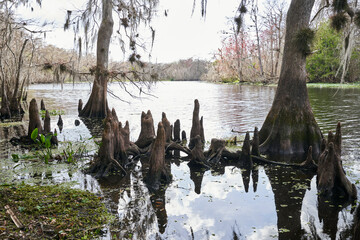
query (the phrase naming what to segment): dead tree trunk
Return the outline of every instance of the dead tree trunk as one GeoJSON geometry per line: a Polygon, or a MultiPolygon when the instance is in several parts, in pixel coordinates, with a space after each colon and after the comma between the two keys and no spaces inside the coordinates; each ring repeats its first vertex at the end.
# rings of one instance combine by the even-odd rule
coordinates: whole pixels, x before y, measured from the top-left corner
{"type": "Polygon", "coordinates": [[[350,182],[347,178],[344,170],[342,165],[341,156],[341,126],[340,121],[337,126],[335,137],[330,130],[328,138],[326,145],[325,143],[325,148],[321,154],[319,160],[317,174],[317,181],[318,191],[323,195],[329,195],[331,196],[334,191],[340,192],[349,197],[349,199],[357,199],[357,191],[355,185],[350,182]]]}
{"type": "Polygon", "coordinates": [[[38,108],[37,103],[35,99],[33,99],[30,101],[29,110],[29,120],[28,135],[30,138],[31,134],[35,128],[38,128],[38,132],[39,134],[43,132],[42,126],[41,122],[38,108]]]}
{"type": "Polygon", "coordinates": [[[97,42],[97,60],[96,64],[95,77],[91,94],[87,103],[84,107],[78,115],[82,117],[99,118],[105,118],[106,114],[108,110],[107,95],[108,71],[108,61],[109,47],[114,24],[112,16],[113,6],[111,0],[102,0],[102,20],[99,28],[97,42]]]}
{"type": "Polygon", "coordinates": [[[137,141],[135,143],[139,148],[143,148],[149,146],[152,142],[154,140],[155,136],[154,124],[152,115],[150,110],[147,110],[149,111],[145,114],[146,113],[142,112],[141,119],[141,129],[140,134],[137,141]]]}
{"type": "Polygon", "coordinates": [[[166,135],[165,130],[162,123],[160,121],[158,125],[157,136],[154,143],[152,147],[151,154],[149,161],[149,171],[145,179],[144,179],[150,191],[155,191],[159,189],[162,183],[169,183],[171,180],[171,173],[167,170],[165,162],[165,139],[166,135]]]}
{"type": "Polygon", "coordinates": [[[126,174],[126,172],[122,165],[122,164],[126,163],[127,158],[125,150],[123,137],[120,133],[119,128],[119,123],[116,115],[113,116],[112,112],[108,110],[107,116],[105,119],[105,127],[102,136],[102,144],[99,150],[98,154],[95,158],[90,167],[87,171],[89,173],[95,174],[95,177],[107,177],[111,174],[126,174]]]}
{"type": "Polygon", "coordinates": [[[190,133],[190,137],[189,148],[191,149],[195,147],[195,142],[198,140],[195,140],[196,136],[200,136],[200,139],[203,144],[205,142],[203,130],[202,121],[200,122],[199,114],[200,108],[199,101],[196,99],[195,98],[194,105],[193,116],[192,121],[192,125],[190,133]]]}

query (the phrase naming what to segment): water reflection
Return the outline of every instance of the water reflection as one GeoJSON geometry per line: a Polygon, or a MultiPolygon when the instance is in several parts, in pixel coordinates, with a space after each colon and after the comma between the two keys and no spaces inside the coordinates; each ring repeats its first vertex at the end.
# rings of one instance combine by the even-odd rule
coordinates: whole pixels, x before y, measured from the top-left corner
{"type": "MultiPolygon", "coordinates": [[[[130,236],[134,239],[298,239],[306,238],[337,239],[351,237],[353,217],[350,203],[334,202],[318,199],[316,187],[316,180],[312,175],[286,168],[255,166],[250,169],[243,166],[222,166],[208,171],[191,169],[174,153],[171,163],[172,183],[160,192],[151,193],[143,182],[143,177],[146,173],[146,159],[139,163],[133,172],[121,179],[115,178],[99,182],[93,178],[77,170],[84,165],[72,167],[66,164],[50,164],[52,171],[42,164],[21,162],[15,163],[10,160],[0,160],[0,177],[2,181],[20,181],[32,178],[39,179],[33,183],[48,184],[55,184],[63,182],[74,182],[72,186],[101,194],[110,210],[118,215],[118,220],[112,225],[105,239],[122,239],[130,236]],[[20,164],[14,169],[15,164],[20,164]]],[[[160,83],[154,87],[153,93],[157,98],[130,99],[117,85],[111,85],[112,90],[125,100],[131,100],[130,105],[111,98],[108,105],[116,109],[120,121],[129,120],[132,142],[139,135],[141,111],[152,110],[154,122],[160,121],[162,112],[166,112],[169,121],[181,120],[181,130],[190,131],[194,97],[200,100],[200,113],[204,118],[205,135],[208,141],[212,138],[232,138],[232,129],[243,132],[251,130],[256,126],[260,127],[271,105],[276,88],[270,87],[219,85],[192,82],[190,88],[189,83],[177,82],[160,83]]],[[[343,163],[351,182],[359,181],[360,171],[359,159],[360,153],[360,109],[357,105],[360,99],[360,91],[355,89],[346,90],[316,89],[309,89],[310,100],[316,117],[323,132],[334,129],[337,121],[341,121],[343,128],[343,163]]],[[[44,99],[48,109],[66,111],[63,115],[64,129],[58,136],[60,141],[72,141],[93,136],[101,136],[101,130],[95,130],[91,123],[80,124],[77,128],[73,123],[77,116],[77,104],[79,97],[86,101],[89,95],[90,84],[65,85],[62,93],[58,94],[60,88],[50,85],[31,86],[29,98],[44,99]]],[[[1,140],[2,159],[9,159],[16,149],[11,149],[1,140]]],[[[56,126],[57,117],[52,117],[52,126],[56,126]]]]}

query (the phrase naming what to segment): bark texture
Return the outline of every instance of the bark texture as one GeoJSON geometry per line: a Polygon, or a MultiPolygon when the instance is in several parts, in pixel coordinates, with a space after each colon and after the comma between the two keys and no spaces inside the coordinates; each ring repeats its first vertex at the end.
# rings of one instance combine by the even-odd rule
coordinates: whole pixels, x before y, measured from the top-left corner
{"type": "Polygon", "coordinates": [[[322,145],[323,150],[320,156],[318,165],[317,174],[317,181],[318,191],[323,195],[332,195],[335,191],[339,195],[346,195],[350,199],[357,199],[357,191],[355,185],[350,182],[347,178],[344,170],[342,165],[341,156],[341,125],[342,124],[338,123],[335,136],[330,131],[328,135],[328,140],[325,144],[325,149],[322,145]]]}
{"type": "Polygon", "coordinates": [[[138,139],[135,143],[139,148],[143,148],[148,146],[151,144],[155,137],[155,132],[153,118],[150,110],[149,109],[145,115],[145,112],[142,112],[141,117],[141,130],[138,139]]]}
{"type": "Polygon", "coordinates": [[[44,134],[47,134],[51,132],[51,120],[49,112],[46,110],[44,121],[44,134]]]}
{"type": "Polygon", "coordinates": [[[310,146],[312,146],[312,151],[315,158],[319,155],[322,136],[321,132],[316,122],[310,104],[306,84],[306,72],[305,68],[306,62],[306,56],[299,49],[294,40],[297,33],[302,29],[309,27],[310,14],[314,4],[314,0],[292,0],[288,11],[286,23],[287,29],[285,38],[284,55],[277,91],[270,111],[259,133],[260,147],[261,152],[267,154],[285,154],[306,153],[310,146]]]}
{"type": "Polygon", "coordinates": [[[181,141],[180,137],[181,129],[180,125],[180,121],[181,120],[177,119],[174,124],[173,133],[173,135],[174,139],[172,139],[176,142],[180,142],[181,141]]]}
{"type": "Polygon", "coordinates": [[[96,64],[95,77],[91,94],[84,108],[80,111],[79,116],[83,117],[98,118],[105,118],[108,111],[107,95],[108,71],[108,61],[109,47],[113,29],[114,22],[112,16],[113,6],[111,0],[102,0],[102,20],[99,28],[97,42],[97,60],[96,64]]]}
{"type": "Polygon", "coordinates": [[[149,161],[149,171],[145,179],[146,184],[147,183],[148,187],[151,191],[155,191],[159,189],[162,183],[169,183],[171,180],[171,173],[167,170],[165,162],[165,149],[166,133],[162,123],[160,121],[158,125],[157,135],[154,143],[151,150],[151,155],[149,161]]]}
{"type": "Polygon", "coordinates": [[[105,125],[104,130],[102,136],[102,144],[99,150],[98,155],[94,160],[87,172],[94,174],[97,178],[106,177],[113,174],[126,174],[126,170],[122,167],[126,164],[127,160],[126,150],[124,144],[124,140],[122,135],[119,129],[119,122],[115,113],[115,111],[108,111],[107,116],[105,119],[105,125]]]}
{"type": "Polygon", "coordinates": [[[42,126],[40,118],[39,111],[36,100],[34,99],[33,98],[30,102],[29,107],[29,118],[28,135],[30,138],[31,134],[35,128],[38,128],[38,132],[39,134],[43,132],[42,126]]]}
{"type": "Polygon", "coordinates": [[[194,139],[198,136],[200,136],[201,142],[204,143],[205,141],[204,136],[203,123],[203,119],[200,120],[199,116],[200,106],[199,102],[196,98],[194,101],[194,108],[193,112],[192,125],[190,133],[190,137],[189,148],[191,149],[195,147],[195,142],[198,140],[194,139]]]}

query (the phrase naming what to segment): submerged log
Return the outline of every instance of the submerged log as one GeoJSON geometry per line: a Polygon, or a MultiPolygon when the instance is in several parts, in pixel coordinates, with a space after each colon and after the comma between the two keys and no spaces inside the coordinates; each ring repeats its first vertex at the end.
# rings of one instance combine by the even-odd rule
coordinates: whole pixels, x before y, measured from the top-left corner
{"type": "Polygon", "coordinates": [[[42,126],[41,122],[38,108],[37,103],[35,99],[33,99],[30,101],[29,110],[29,120],[28,135],[30,138],[31,134],[35,128],[38,128],[38,132],[39,134],[43,132],[42,126]]]}
{"type": "Polygon", "coordinates": [[[141,119],[141,130],[138,139],[135,143],[139,148],[144,148],[150,145],[154,139],[155,137],[155,132],[153,118],[150,110],[148,110],[148,111],[145,115],[145,112],[142,112],[141,119]]]}
{"type": "Polygon", "coordinates": [[[181,130],[180,125],[180,121],[181,120],[177,119],[174,124],[173,133],[174,137],[174,141],[176,142],[180,142],[181,138],[180,140],[180,134],[181,130]]]}
{"type": "Polygon", "coordinates": [[[41,107],[40,105],[40,110],[45,111],[46,110],[45,105],[43,99],[41,99],[41,104],[40,102],[41,107]]]}
{"type": "Polygon", "coordinates": [[[82,110],[83,106],[83,104],[82,99],[79,99],[78,106],[78,113],[79,115],[82,110]]]}
{"type": "Polygon", "coordinates": [[[165,130],[162,123],[159,121],[157,133],[157,136],[153,145],[152,146],[151,155],[149,161],[149,171],[145,179],[144,179],[148,187],[151,191],[155,191],[159,189],[162,183],[169,183],[171,180],[171,175],[166,167],[165,160],[165,141],[166,135],[165,130]]]}
{"type": "Polygon", "coordinates": [[[90,167],[87,171],[89,173],[95,174],[95,177],[107,177],[111,174],[126,174],[126,170],[122,166],[126,164],[127,158],[125,150],[123,137],[120,133],[119,128],[119,123],[116,114],[112,115],[116,111],[108,111],[107,116],[104,121],[105,121],[105,127],[102,136],[102,144],[99,150],[98,154],[95,158],[90,167]]]}
{"type": "Polygon", "coordinates": [[[210,147],[207,153],[208,158],[208,162],[212,164],[218,164],[222,156],[222,154],[225,148],[226,143],[225,140],[217,139],[213,139],[212,138],[210,147]]]}
{"type": "Polygon", "coordinates": [[[51,120],[49,112],[46,110],[44,121],[44,134],[46,134],[50,133],[51,129],[51,120]]]}
{"type": "Polygon", "coordinates": [[[171,126],[169,121],[166,116],[166,113],[163,112],[162,115],[162,124],[164,128],[165,132],[165,142],[167,142],[167,143],[171,142],[172,135],[171,126]]]}
{"type": "Polygon", "coordinates": [[[342,165],[341,156],[341,125],[342,124],[338,123],[335,137],[330,130],[328,136],[328,140],[325,148],[321,154],[319,160],[317,174],[317,181],[318,191],[323,195],[331,195],[334,191],[338,192],[347,196],[351,199],[357,199],[357,191],[355,185],[350,182],[347,178],[344,170],[342,165]]]}
{"type": "Polygon", "coordinates": [[[195,98],[194,105],[193,116],[192,121],[192,125],[190,133],[189,148],[191,149],[195,147],[195,144],[197,140],[195,138],[200,135],[200,139],[203,144],[205,142],[204,135],[203,131],[202,120],[200,122],[199,114],[200,108],[199,101],[196,99],[195,98]]]}

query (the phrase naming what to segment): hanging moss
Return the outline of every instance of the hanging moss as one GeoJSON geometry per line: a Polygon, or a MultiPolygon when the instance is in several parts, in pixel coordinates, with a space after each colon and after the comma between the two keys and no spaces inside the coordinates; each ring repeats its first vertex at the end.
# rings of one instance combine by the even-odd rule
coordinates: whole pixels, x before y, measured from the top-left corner
{"type": "Polygon", "coordinates": [[[247,11],[247,9],[245,5],[241,5],[240,10],[239,8],[240,12],[241,13],[246,13],[247,11]]]}
{"type": "Polygon", "coordinates": [[[360,28],[360,10],[358,11],[356,11],[354,19],[354,23],[360,28]]]}
{"type": "Polygon", "coordinates": [[[341,12],[341,11],[346,9],[348,6],[347,0],[333,0],[333,2],[332,6],[335,12],[341,12]]]}
{"type": "Polygon", "coordinates": [[[298,48],[298,50],[304,54],[306,56],[310,54],[311,53],[311,49],[310,48],[314,39],[315,35],[315,31],[309,28],[303,28],[298,31],[295,36],[295,40],[294,42],[298,48]]]}
{"type": "Polygon", "coordinates": [[[349,19],[348,18],[345,14],[346,13],[342,12],[331,16],[331,27],[338,31],[339,31],[345,27],[349,19]]]}

